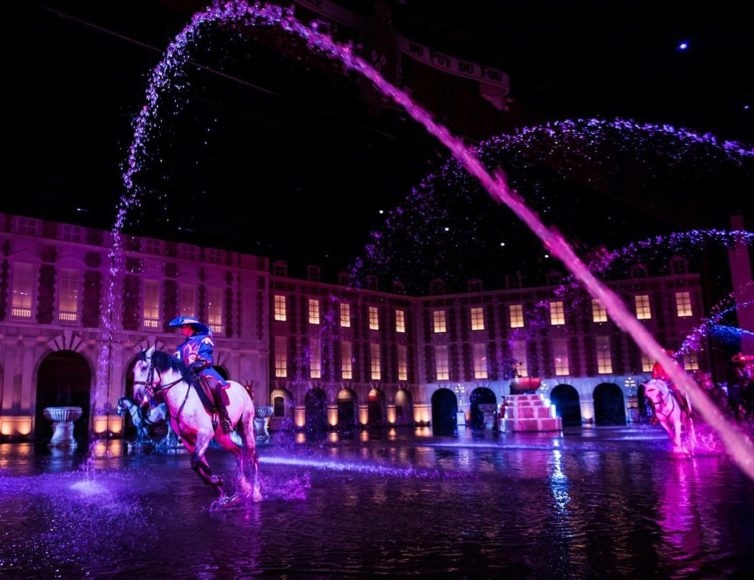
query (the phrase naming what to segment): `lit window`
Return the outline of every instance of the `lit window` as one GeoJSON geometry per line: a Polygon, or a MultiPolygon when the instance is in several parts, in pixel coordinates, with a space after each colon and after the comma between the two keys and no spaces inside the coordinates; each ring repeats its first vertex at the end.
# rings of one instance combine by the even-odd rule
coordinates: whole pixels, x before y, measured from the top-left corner
{"type": "Polygon", "coordinates": [[[607,313],[606,309],[599,299],[594,298],[596,299],[592,299],[592,314],[593,322],[597,323],[604,322],[608,321],[607,313]]]}
{"type": "Polygon", "coordinates": [[[310,298],[308,301],[308,318],[309,324],[317,325],[320,324],[320,303],[318,299],[314,299],[310,298]]]}
{"type": "Polygon", "coordinates": [[[287,341],[286,337],[275,337],[274,343],[275,345],[274,359],[275,367],[275,377],[279,378],[283,378],[287,377],[287,341]]]}
{"type": "Polygon", "coordinates": [[[408,348],[402,345],[397,345],[397,365],[398,381],[407,381],[408,379],[407,349],[408,348]]]}
{"type": "Polygon", "coordinates": [[[683,368],[688,371],[699,370],[699,366],[697,353],[692,351],[683,355],[683,368]]]}
{"type": "Polygon", "coordinates": [[[351,311],[349,303],[340,303],[339,309],[340,315],[340,327],[351,327],[351,311]]]}
{"type": "Polygon", "coordinates": [[[370,360],[371,380],[381,380],[381,368],[380,345],[376,343],[370,343],[370,360]]]}
{"type": "Polygon", "coordinates": [[[310,378],[315,379],[321,378],[321,344],[318,337],[310,337],[309,342],[309,358],[310,378]]]}
{"type": "Polygon", "coordinates": [[[471,330],[485,330],[484,312],[482,307],[471,307],[470,312],[471,330]]]}
{"type": "Polygon", "coordinates": [[[448,350],[447,346],[440,345],[435,347],[435,364],[436,380],[449,380],[449,365],[448,350]]]}
{"type": "Polygon", "coordinates": [[[511,328],[524,328],[524,323],[523,304],[514,304],[509,306],[509,322],[511,328]]]}
{"type": "Polygon", "coordinates": [[[34,294],[35,283],[34,285],[35,269],[32,264],[24,263],[16,263],[13,265],[12,286],[12,299],[11,312],[13,318],[28,319],[32,318],[32,298],[34,294]]]}
{"type": "Polygon", "coordinates": [[[179,314],[187,316],[190,315],[195,316],[197,311],[196,306],[197,302],[196,297],[196,286],[192,284],[183,284],[179,290],[179,314]]]}
{"type": "Polygon", "coordinates": [[[554,372],[556,376],[565,376],[570,374],[570,370],[567,341],[564,339],[554,339],[553,345],[554,372]]]}
{"type": "Polygon", "coordinates": [[[208,288],[206,293],[207,305],[208,325],[213,332],[218,333],[224,333],[224,320],[223,316],[224,296],[221,288],[208,288]]]}
{"type": "Polygon", "coordinates": [[[613,372],[612,368],[611,351],[609,337],[601,336],[596,338],[596,349],[597,371],[598,374],[609,374],[613,372]]]}
{"type": "Polygon", "coordinates": [[[368,306],[368,312],[369,326],[370,330],[379,330],[379,317],[378,308],[373,306],[368,306]]]}
{"type": "Polygon", "coordinates": [[[641,352],[641,362],[642,372],[652,372],[655,362],[651,359],[645,354],[641,352]]]}
{"type": "Polygon", "coordinates": [[[342,379],[353,379],[353,372],[352,349],[351,342],[345,341],[341,341],[341,375],[342,379]]]}
{"type": "Polygon", "coordinates": [[[649,295],[636,295],[635,300],[636,316],[638,320],[647,320],[652,318],[649,297],[649,295]]]}
{"type": "Polygon", "coordinates": [[[564,325],[565,323],[564,306],[562,301],[549,301],[550,317],[550,324],[554,326],[557,325],[564,325]]]}
{"type": "Polygon", "coordinates": [[[473,356],[474,378],[477,379],[487,379],[488,377],[486,349],[486,345],[482,343],[473,345],[473,356]]]}
{"type": "Polygon", "coordinates": [[[342,379],[353,379],[353,374],[352,347],[350,342],[346,341],[341,341],[341,375],[342,379]]]}
{"type": "Polygon", "coordinates": [[[443,310],[434,310],[433,313],[433,327],[434,333],[444,333],[447,331],[446,322],[446,312],[443,310]]]}
{"type": "Polygon", "coordinates": [[[395,329],[397,333],[406,333],[405,318],[405,311],[401,309],[397,309],[395,312],[395,325],[396,323],[395,329]]]}
{"type": "Polygon", "coordinates": [[[68,322],[75,322],[78,320],[79,306],[79,294],[80,290],[79,277],[79,272],[71,269],[61,269],[59,272],[58,297],[58,320],[68,322]]]}
{"type": "Polygon", "coordinates": [[[158,328],[161,322],[160,311],[160,283],[156,280],[144,280],[144,287],[143,314],[143,326],[146,328],[158,328]]]}
{"type": "Polygon", "coordinates": [[[275,294],[274,297],[274,321],[287,321],[287,312],[286,295],[279,295],[275,294]]]}
{"type": "Polygon", "coordinates": [[[686,291],[680,291],[675,293],[676,311],[678,317],[689,317],[693,315],[690,292],[686,291]]]}

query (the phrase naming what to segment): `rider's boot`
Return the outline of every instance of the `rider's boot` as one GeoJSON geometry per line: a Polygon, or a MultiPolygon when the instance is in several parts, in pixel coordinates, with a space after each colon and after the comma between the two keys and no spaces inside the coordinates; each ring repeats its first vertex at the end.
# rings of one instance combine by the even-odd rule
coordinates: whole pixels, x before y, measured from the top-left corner
{"type": "Polygon", "coordinates": [[[216,385],[214,393],[215,402],[218,413],[220,417],[222,430],[226,434],[230,434],[232,431],[232,424],[229,417],[228,412],[223,400],[222,386],[216,385]]]}

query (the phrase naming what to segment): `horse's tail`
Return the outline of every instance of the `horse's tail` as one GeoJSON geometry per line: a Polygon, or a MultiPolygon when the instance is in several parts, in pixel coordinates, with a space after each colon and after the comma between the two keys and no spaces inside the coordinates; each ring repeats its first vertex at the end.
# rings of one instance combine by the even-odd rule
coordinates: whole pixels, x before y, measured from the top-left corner
{"type": "Polygon", "coordinates": [[[238,383],[241,387],[245,399],[245,403],[238,420],[237,429],[240,433],[242,443],[240,453],[242,469],[250,486],[249,492],[254,501],[262,500],[258,461],[258,457],[255,422],[256,412],[255,406],[251,396],[246,388],[238,383]]]}

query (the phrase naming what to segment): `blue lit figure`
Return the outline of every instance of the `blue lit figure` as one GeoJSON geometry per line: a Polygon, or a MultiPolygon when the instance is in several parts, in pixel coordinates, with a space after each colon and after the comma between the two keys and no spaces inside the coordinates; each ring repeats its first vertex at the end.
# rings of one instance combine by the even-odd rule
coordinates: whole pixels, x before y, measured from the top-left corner
{"type": "Polygon", "coordinates": [[[214,396],[215,405],[220,416],[222,429],[226,434],[231,432],[232,426],[228,415],[225,401],[226,397],[223,391],[230,385],[213,367],[214,361],[214,343],[210,329],[196,318],[191,316],[179,316],[170,321],[169,326],[180,328],[180,333],[186,338],[173,355],[180,360],[207,386],[214,396]]]}

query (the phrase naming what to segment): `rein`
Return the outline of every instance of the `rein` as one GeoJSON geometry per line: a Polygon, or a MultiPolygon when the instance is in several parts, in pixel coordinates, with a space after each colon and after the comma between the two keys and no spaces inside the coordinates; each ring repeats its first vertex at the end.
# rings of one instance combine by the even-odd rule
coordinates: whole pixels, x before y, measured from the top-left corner
{"type": "Polygon", "coordinates": [[[149,368],[147,374],[147,379],[144,381],[134,381],[133,385],[143,385],[146,393],[150,399],[155,399],[157,395],[161,394],[182,382],[187,382],[187,387],[184,399],[179,407],[176,417],[180,417],[183,408],[187,402],[191,385],[183,376],[167,384],[162,384],[162,376],[159,371],[156,371],[150,357],[149,362],[149,368]],[[157,380],[154,379],[156,375],[157,380]]]}
{"type": "Polygon", "coordinates": [[[154,367],[150,360],[150,365],[147,376],[147,380],[143,381],[134,381],[133,385],[143,385],[147,394],[148,394],[150,398],[155,398],[155,396],[166,391],[185,380],[182,378],[176,379],[176,380],[166,384],[162,385],[162,378],[160,373],[155,371],[154,367]],[[156,374],[157,380],[153,380],[156,374]]]}
{"type": "Polygon", "coordinates": [[[667,418],[671,416],[675,408],[678,404],[674,397],[672,393],[668,392],[667,396],[660,395],[661,397],[660,406],[659,404],[660,409],[656,410],[661,415],[667,418]]]}

